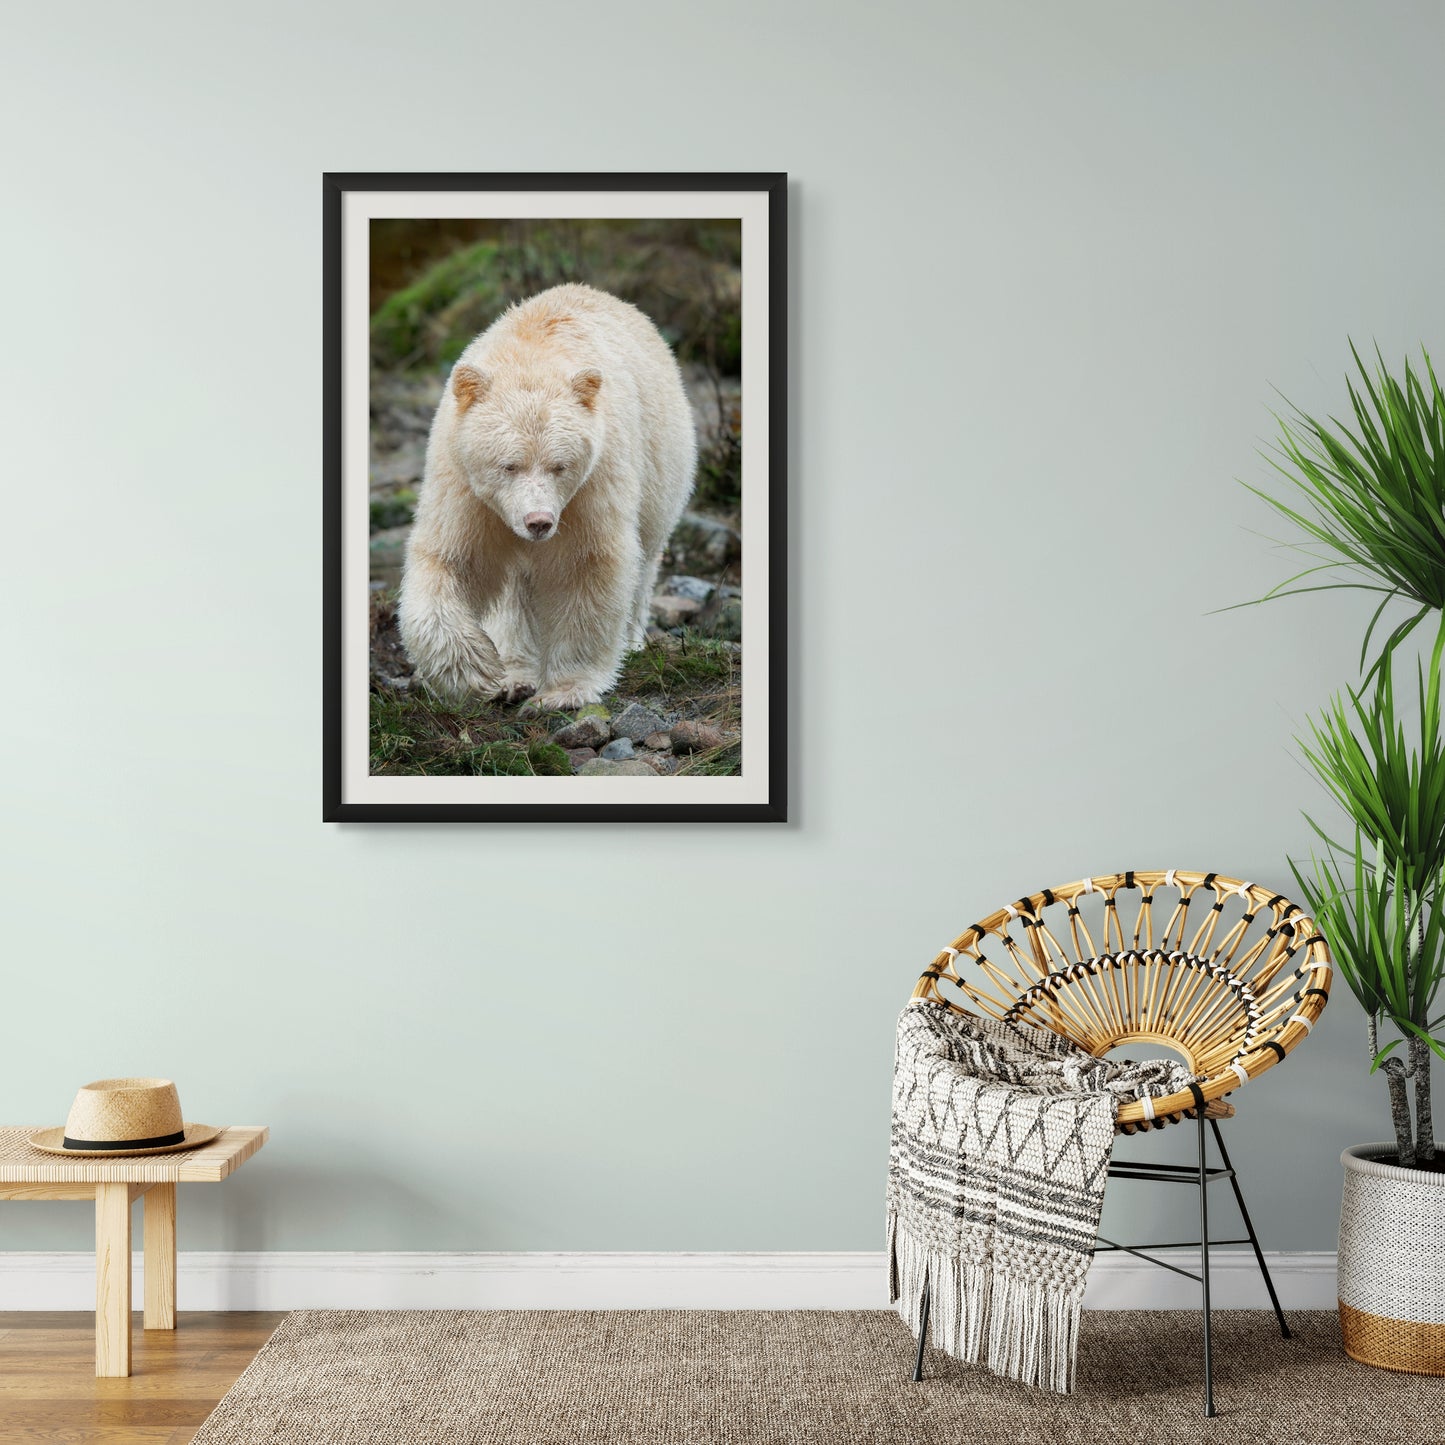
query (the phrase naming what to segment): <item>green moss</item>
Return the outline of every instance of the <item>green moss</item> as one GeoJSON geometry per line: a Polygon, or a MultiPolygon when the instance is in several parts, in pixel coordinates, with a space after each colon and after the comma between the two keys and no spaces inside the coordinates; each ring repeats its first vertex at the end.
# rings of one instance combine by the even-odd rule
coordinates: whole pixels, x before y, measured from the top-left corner
{"type": "Polygon", "coordinates": [[[498,257],[498,245],[487,240],[458,250],[427,268],[409,285],[387,297],[372,316],[370,329],[373,354],[383,364],[402,364],[431,351],[445,360],[453,360],[480,328],[470,323],[471,312],[490,313],[498,308],[498,283],[493,273],[498,257]]]}
{"type": "Polygon", "coordinates": [[[659,693],[667,697],[687,698],[716,691],[728,685],[736,666],[736,656],[714,639],[689,631],[683,635],[680,647],[651,641],[640,651],[630,654],[624,661],[615,691],[625,695],[659,693]]]}
{"type": "Polygon", "coordinates": [[[527,743],[500,741],[490,742],[469,751],[466,770],[475,775],[502,776],[571,776],[571,765],[565,751],[558,745],[539,739],[527,743]]]}
{"type": "Polygon", "coordinates": [[[492,702],[475,700],[458,705],[444,703],[419,688],[406,693],[379,691],[371,694],[371,771],[375,774],[517,776],[571,776],[571,765],[565,751],[548,738],[545,722],[492,702]]]}
{"type": "Polygon", "coordinates": [[[467,759],[467,771],[474,775],[503,776],[530,775],[533,770],[529,762],[526,749],[514,743],[506,742],[494,742],[471,750],[467,759]]]}
{"type": "Polygon", "coordinates": [[[415,490],[403,488],[382,499],[373,499],[370,503],[370,526],[373,531],[385,530],[409,524],[413,520],[417,496],[415,490]]]}
{"type": "Polygon", "coordinates": [[[387,296],[372,316],[371,337],[374,360],[381,366],[448,365],[510,304],[567,281],[583,281],[635,303],[655,322],[682,362],[699,364],[727,377],[740,373],[742,333],[737,275],[742,232],[735,221],[537,221],[514,223],[424,266],[407,285],[387,296]]]}
{"type": "Polygon", "coordinates": [[[721,681],[731,676],[736,656],[728,650],[717,647],[713,639],[700,637],[690,631],[684,636],[683,649],[670,656],[670,670],[672,675],[686,683],[708,683],[721,681]]]}
{"type": "Polygon", "coordinates": [[[533,741],[527,748],[526,755],[532,771],[538,776],[570,776],[572,771],[570,760],[565,750],[558,745],[544,740],[533,741]]]}

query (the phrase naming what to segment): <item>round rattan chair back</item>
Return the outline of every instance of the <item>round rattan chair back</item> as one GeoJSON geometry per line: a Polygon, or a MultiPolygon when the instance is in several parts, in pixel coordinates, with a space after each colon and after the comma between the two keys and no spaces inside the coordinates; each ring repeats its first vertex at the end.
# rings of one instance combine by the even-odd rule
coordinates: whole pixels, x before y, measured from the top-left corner
{"type": "Polygon", "coordinates": [[[916,985],[912,999],[1050,1029],[1098,1056],[1134,1041],[1162,1045],[1181,1055],[1200,1078],[1195,1091],[1127,1103],[1119,1108],[1117,1125],[1127,1132],[1195,1116],[1200,1100],[1210,1105],[1278,1063],[1309,1033],[1328,1000],[1331,966],[1328,944],[1297,905],[1265,888],[1210,873],[1169,870],[1128,872],[1091,878],[1021,898],[970,927],[941,952],[916,985]]]}

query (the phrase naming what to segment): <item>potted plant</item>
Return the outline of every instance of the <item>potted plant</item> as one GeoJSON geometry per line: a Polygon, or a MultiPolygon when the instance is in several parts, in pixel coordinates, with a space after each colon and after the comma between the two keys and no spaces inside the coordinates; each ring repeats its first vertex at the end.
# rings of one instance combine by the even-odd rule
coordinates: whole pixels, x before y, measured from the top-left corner
{"type": "Polygon", "coordinates": [[[1406,362],[1401,380],[1381,368],[1373,381],[1355,352],[1360,381],[1349,386],[1355,425],[1320,421],[1295,409],[1280,417],[1281,439],[1270,459],[1295,490],[1290,503],[1252,488],[1307,535],[1292,545],[1312,563],[1260,600],[1335,587],[1361,588],[1383,594],[1366,631],[1359,664],[1364,671],[1375,629],[1392,598],[1408,599],[1414,609],[1388,636],[1360,686],[1336,697],[1300,744],[1306,760],[1353,828],[1343,844],[1306,814],[1324,848],[1294,874],[1342,975],[1364,1011],[1371,1071],[1384,1075],[1395,1139],[1347,1148],[1338,1258],[1339,1312],[1346,1351],[1356,1359],[1398,1370],[1445,1375],[1445,1151],[1433,1137],[1431,1054],[1445,1055],[1445,1020],[1440,997],[1445,971],[1445,745],[1441,737],[1440,674],[1445,631],[1445,397],[1426,353],[1422,373],[1406,362]],[[1437,634],[1431,653],[1415,667],[1416,707],[1408,729],[1394,689],[1402,641],[1434,614],[1437,634]]]}

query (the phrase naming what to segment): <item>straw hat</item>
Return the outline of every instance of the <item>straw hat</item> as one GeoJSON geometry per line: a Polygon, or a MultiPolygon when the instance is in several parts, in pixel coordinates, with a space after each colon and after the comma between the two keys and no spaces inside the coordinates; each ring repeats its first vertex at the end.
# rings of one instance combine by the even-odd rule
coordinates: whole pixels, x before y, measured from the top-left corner
{"type": "Polygon", "coordinates": [[[61,1155],[107,1157],[161,1153],[196,1148],[214,1139],[223,1131],[219,1128],[183,1122],[178,1093],[172,1080],[151,1078],[116,1078],[96,1081],[83,1086],[78,1092],[64,1126],[42,1130],[30,1136],[29,1143],[37,1149],[61,1155]]]}

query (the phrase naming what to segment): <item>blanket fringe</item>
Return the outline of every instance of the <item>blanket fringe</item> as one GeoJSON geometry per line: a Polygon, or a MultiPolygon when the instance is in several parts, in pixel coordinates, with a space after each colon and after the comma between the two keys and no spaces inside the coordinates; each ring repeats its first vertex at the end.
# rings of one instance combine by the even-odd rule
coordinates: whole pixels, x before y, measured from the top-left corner
{"type": "Polygon", "coordinates": [[[895,1210],[888,1210],[889,1298],[916,1339],[920,1331],[924,1285],[930,1296],[930,1337],[935,1346],[966,1363],[981,1364],[1003,1377],[1065,1393],[1073,1390],[1074,1364],[1083,1296],[1040,1281],[1020,1278],[1001,1269],[964,1263],[958,1256],[929,1248],[900,1228],[895,1210]]]}

